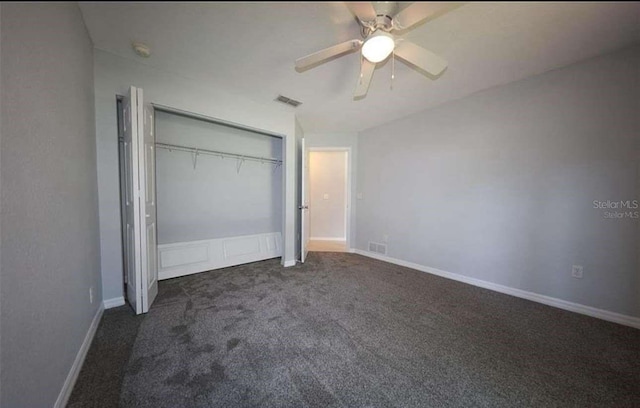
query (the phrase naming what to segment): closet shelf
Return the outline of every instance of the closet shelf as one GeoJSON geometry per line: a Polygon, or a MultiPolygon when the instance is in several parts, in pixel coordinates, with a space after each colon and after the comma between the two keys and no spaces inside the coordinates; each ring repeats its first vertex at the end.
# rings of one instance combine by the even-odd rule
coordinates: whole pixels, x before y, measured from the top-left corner
{"type": "Polygon", "coordinates": [[[279,167],[282,163],[282,160],[274,158],[269,158],[225,152],[206,149],[164,143],[156,142],[156,147],[172,151],[174,150],[192,153],[196,155],[202,154],[222,157],[227,157],[242,160],[257,161],[257,162],[274,164],[279,167]]]}

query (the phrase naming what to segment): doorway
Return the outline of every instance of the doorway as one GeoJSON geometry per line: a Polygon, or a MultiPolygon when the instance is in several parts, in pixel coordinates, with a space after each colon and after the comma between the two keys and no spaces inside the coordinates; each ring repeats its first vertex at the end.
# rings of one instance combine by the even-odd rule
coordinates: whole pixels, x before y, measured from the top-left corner
{"type": "Polygon", "coordinates": [[[349,231],[349,208],[350,204],[349,173],[350,169],[349,162],[349,150],[342,148],[309,148],[309,222],[310,228],[309,251],[322,252],[346,252],[348,247],[349,231]]]}

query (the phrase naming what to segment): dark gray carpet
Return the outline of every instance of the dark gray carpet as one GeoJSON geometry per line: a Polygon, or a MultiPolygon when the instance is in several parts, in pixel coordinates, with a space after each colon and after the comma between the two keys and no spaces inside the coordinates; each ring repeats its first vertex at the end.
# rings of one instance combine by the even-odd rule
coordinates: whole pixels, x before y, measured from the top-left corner
{"type": "Polygon", "coordinates": [[[66,408],[105,407],[118,407],[126,365],[130,357],[139,327],[145,316],[136,316],[128,305],[105,311],[87,355],[66,408]]]}
{"type": "MultiPolygon", "coordinates": [[[[275,259],[161,282],[159,296],[149,313],[140,319],[127,315],[125,320],[140,322],[128,360],[119,370],[125,374],[107,388],[114,393],[108,398],[82,400],[74,390],[72,406],[115,406],[114,397],[122,407],[545,407],[638,407],[640,395],[640,331],[351,254],[311,253],[307,264],[285,269],[275,259]]],[[[103,381],[87,359],[76,388],[88,389],[103,381]]],[[[105,352],[100,359],[117,361],[105,365],[120,365],[123,359],[105,352]]],[[[108,310],[100,330],[108,330],[108,310]]],[[[90,355],[101,342],[99,336],[92,346],[90,355]]]]}

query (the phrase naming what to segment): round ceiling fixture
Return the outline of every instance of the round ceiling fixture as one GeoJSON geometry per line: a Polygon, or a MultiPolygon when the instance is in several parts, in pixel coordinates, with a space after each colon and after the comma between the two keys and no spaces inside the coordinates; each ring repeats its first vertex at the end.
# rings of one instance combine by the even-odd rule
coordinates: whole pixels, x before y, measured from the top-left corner
{"type": "Polygon", "coordinates": [[[385,31],[377,30],[368,37],[362,46],[362,55],[369,61],[373,63],[377,63],[386,59],[394,49],[395,43],[393,36],[385,31]]]}
{"type": "Polygon", "coordinates": [[[144,58],[148,58],[150,56],[151,52],[150,48],[145,44],[140,42],[132,42],[132,47],[136,54],[144,58]]]}

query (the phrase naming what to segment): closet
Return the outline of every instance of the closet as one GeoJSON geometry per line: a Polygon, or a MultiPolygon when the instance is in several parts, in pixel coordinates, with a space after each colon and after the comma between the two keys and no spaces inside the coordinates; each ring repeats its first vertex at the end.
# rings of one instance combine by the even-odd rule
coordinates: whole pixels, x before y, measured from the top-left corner
{"type": "Polygon", "coordinates": [[[283,175],[282,170],[283,139],[277,136],[172,110],[155,107],[155,131],[158,279],[165,279],[282,256],[283,175]]]}

